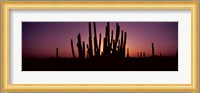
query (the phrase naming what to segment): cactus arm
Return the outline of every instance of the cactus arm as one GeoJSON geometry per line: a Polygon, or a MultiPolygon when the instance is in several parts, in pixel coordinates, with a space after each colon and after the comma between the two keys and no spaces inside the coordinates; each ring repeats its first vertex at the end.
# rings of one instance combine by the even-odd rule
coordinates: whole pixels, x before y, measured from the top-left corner
{"type": "Polygon", "coordinates": [[[83,59],[85,58],[85,42],[83,40],[83,45],[82,49],[83,59]]]}
{"type": "Polygon", "coordinates": [[[71,47],[73,58],[75,58],[75,56],[73,44],[73,40],[71,38],[71,47]]]}

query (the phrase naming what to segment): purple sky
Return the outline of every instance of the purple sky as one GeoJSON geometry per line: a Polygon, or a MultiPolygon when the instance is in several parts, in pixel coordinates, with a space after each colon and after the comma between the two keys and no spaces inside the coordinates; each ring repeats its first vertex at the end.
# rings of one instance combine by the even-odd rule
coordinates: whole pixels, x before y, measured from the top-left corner
{"type": "MultiPolygon", "coordinates": [[[[55,57],[56,52],[56,48],[59,48],[59,56],[64,57],[72,57],[70,41],[70,39],[73,39],[75,54],[77,58],[78,56],[78,51],[76,46],[78,33],[81,33],[81,39],[86,42],[87,45],[88,41],[88,37],[89,33],[88,28],[88,22],[22,22],[22,56],[26,58],[48,58],[53,56],[55,57]]],[[[127,41],[126,48],[129,48],[129,56],[133,57],[137,57],[137,52],[145,52],[147,56],[151,56],[151,43],[154,42],[155,54],[158,55],[161,53],[166,56],[175,56],[176,52],[178,48],[178,22],[119,22],[120,27],[123,31],[127,32],[127,41]]],[[[97,34],[98,40],[99,38],[99,33],[102,33],[102,39],[104,36],[105,32],[106,22],[96,22],[97,34]]],[[[116,22],[110,22],[110,28],[114,30],[114,37],[115,39],[116,23],[116,22]]],[[[93,23],[92,26],[92,34],[94,37],[93,30],[93,23]]],[[[100,46],[103,47],[103,41],[100,46]]],[[[103,50],[101,47],[101,51],[103,50]]]]}

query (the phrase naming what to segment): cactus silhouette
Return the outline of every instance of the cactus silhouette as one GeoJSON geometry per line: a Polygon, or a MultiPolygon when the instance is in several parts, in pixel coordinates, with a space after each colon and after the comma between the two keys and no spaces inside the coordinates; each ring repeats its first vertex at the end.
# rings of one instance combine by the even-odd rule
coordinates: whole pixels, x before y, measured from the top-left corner
{"type": "Polygon", "coordinates": [[[152,42],[152,57],[156,56],[154,54],[154,44],[152,42]]]}
{"type": "Polygon", "coordinates": [[[111,55],[112,47],[112,41],[113,43],[112,39],[113,37],[113,33],[112,31],[111,38],[110,37],[110,25],[108,21],[105,29],[105,34],[104,41],[103,45],[104,43],[103,48],[103,54],[102,52],[103,56],[110,56],[111,55]]]}
{"type": "Polygon", "coordinates": [[[103,40],[103,50],[102,55],[105,56],[106,56],[107,51],[107,47],[106,44],[107,46],[106,42],[107,42],[105,37],[103,40]]]}
{"type": "Polygon", "coordinates": [[[127,48],[127,58],[129,58],[129,48],[127,48]]]}
{"type": "Polygon", "coordinates": [[[80,59],[84,59],[85,57],[85,45],[84,41],[82,46],[81,38],[81,34],[79,33],[77,37],[78,39],[78,43],[77,44],[79,56],[80,59]]]}
{"type": "Polygon", "coordinates": [[[96,26],[95,22],[93,23],[94,27],[94,50],[95,56],[97,56],[97,52],[98,48],[97,39],[96,30],[96,26]]]}
{"type": "Polygon", "coordinates": [[[99,35],[99,45],[97,51],[97,55],[100,56],[100,53],[101,49],[100,51],[101,47],[100,49],[101,45],[101,32],[99,35]]]}
{"type": "Polygon", "coordinates": [[[91,27],[91,22],[89,22],[89,36],[88,40],[89,38],[88,42],[89,40],[89,45],[88,49],[89,57],[92,58],[93,56],[93,51],[92,40],[91,27]]]}
{"type": "Polygon", "coordinates": [[[121,41],[120,50],[123,50],[123,29],[121,32],[121,41]]]}
{"type": "Polygon", "coordinates": [[[73,58],[75,58],[75,56],[73,44],[73,40],[71,38],[71,47],[73,58]]]}
{"type": "Polygon", "coordinates": [[[143,58],[145,58],[145,52],[143,52],[143,58]]]}
{"type": "Polygon", "coordinates": [[[83,59],[85,58],[85,42],[83,41],[82,51],[83,59]]]}
{"type": "Polygon", "coordinates": [[[111,39],[110,36],[110,25],[108,21],[106,27],[105,32],[104,42],[103,45],[104,43],[103,48],[103,55],[106,56],[111,56],[109,55],[116,57],[125,58],[126,44],[127,35],[125,31],[125,34],[123,30],[121,32],[121,39],[119,39],[120,33],[120,27],[118,23],[116,25],[116,32],[115,39],[113,39],[113,29],[111,33],[111,39]]]}
{"type": "Polygon", "coordinates": [[[123,57],[125,57],[126,44],[127,34],[125,31],[124,41],[123,46],[122,50],[123,48],[122,52],[123,50],[123,57]]]}
{"type": "Polygon", "coordinates": [[[116,25],[116,35],[113,46],[113,53],[116,53],[117,44],[119,39],[120,29],[120,27],[118,23],[116,25]]]}
{"type": "MultiPolygon", "coordinates": [[[[85,59],[85,55],[88,58],[94,58],[92,57],[100,58],[101,56],[106,57],[108,57],[113,58],[111,57],[118,58],[125,58],[125,56],[129,57],[129,49],[127,49],[127,55],[125,55],[126,47],[126,45],[127,33],[122,30],[121,31],[121,37],[119,40],[120,34],[120,27],[118,23],[116,25],[116,31],[115,38],[114,40],[113,29],[110,36],[110,24],[108,21],[105,29],[105,37],[103,37],[103,49],[102,53],[100,53],[101,51],[101,32],[99,35],[99,42],[97,39],[97,32],[96,25],[95,21],[93,24],[94,32],[94,36],[93,38],[92,36],[92,30],[91,23],[90,21],[88,26],[89,28],[89,32],[88,43],[89,44],[85,44],[84,40],[82,43],[81,38],[81,34],[79,33],[77,37],[78,43],[77,41],[78,54],[80,59],[85,59]],[[85,50],[85,45],[86,45],[86,49],[88,50],[85,50]],[[93,39],[92,41],[92,37],[93,39]],[[86,55],[85,54],[86,51],[86,55]]],[[[75,55],[73,45],[73,41],[71,38],[71,47],[73,58],[75,58],[75,55]]]]}
{"type": "Polygon", "coordinates": [[[56,48],[56,59],[57,63],[59,58],[58,57],[58,48],[56,48]]]}
{"type": "Polygon", "coordinates": [[[99,57],[100,56],[100,52],[101,40],[101,35],[100,33],[99,40],[99,46],[98,44],[96,32],[96,26],[95,22],[93,23],[94,27],[94,52],[96,57],[99,57]]]}
{"type": "Polygon", "coordinates": [[[142,52],[140,52],[140,58],[142,58],[142,52]]]}
{"type": "Polygon", "coordinates": [[[105,30],[104,44],[103,51],[103,55],[105,56],[109,56],[110,55],[109,51],[110,53],[109,48],[110,48],[109,45],[110,47],[109,41],[110,43],[109,37],[110,37],[109,33],[110,35],[109,31],[110,29],[110,25],[111,24],[107,23],[105,30]]]}
{"type": "Polygon", "coordinates": [[[111,33],[110,45],[110,49],[112,49],[114,39],[113,41],[113,29],[111,33]]]}
{"type": "Polygon", "coordinates": [[[121,52],[120,47],[120,43],[121,43],[119,39],[118,41],[117,48],[119,52],[121,52]]]}

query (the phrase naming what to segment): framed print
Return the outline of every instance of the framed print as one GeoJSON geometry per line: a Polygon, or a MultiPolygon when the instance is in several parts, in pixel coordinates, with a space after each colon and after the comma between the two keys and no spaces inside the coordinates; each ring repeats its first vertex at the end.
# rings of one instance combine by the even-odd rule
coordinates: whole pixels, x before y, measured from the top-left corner
{"type": "Polygon", "coordinates": [[[182,91],[187,92],[194,92],[198,91],[198,34],[198,2],[2,2],[2,45],[2,90],[10,92],[26,91],[57,92],[128,92],[139,91],[143,92],[156,91],[162,92],[169,91],[178,92],[182,91]]]}

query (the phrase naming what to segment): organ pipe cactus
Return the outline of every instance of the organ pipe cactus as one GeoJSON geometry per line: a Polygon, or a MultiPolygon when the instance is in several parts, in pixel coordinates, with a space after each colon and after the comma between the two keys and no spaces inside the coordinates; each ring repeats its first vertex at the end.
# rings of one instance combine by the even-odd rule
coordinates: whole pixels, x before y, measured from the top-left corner
{"type": "Polygon", "coordinates": [[[154,57],[155,56],[154,51],[154,44],[152,42],[152,57],[154,57]]]}
{"type": "Polygon", "coordinates": [[[88,51],[89,53],[89,57],[93,57],[93,51],[92,40],[91,27],[91,22],[89,22],[89,39],[88,37],[89,41],[88,39],[89,43],[88,51]]]}
{"type": "MultiPolygon", "coordinates": [[[[94,36],[93,38],[92,36],[92,31],[91,22],[89,22],[89,32],[88,43],[86,44],[84,44],[86,43],[81,41],[81,34],[79,33],[77,37],[78,42],[77,43],[78,52],[79,58],[84,59],[85,59],[85,51],[86,51],[87,55],[87,58],[98,57],[104,56],[108,57],[125,58],[126,45],[127,33],[122,30],[121,31],[121,38],[120,35],[120,27],[118,23],[116,25],[116,31],[115,38],[114,40],[113,29],[110,36],[110,24],[108,21],[105,29],[105,37],[103,37],[103,51],[101,55],[100,51],[101,53],[101,32],[99,35],[99,42],[97,39],[97,32],[96,25],[95,21],[93,24],[94,32],[94,36]],[[86,48],[87,50],[85,50],[85,45],[86,45],[86,48]],[[94,40],[94,45],[93,43],[94,40]],[[92,37],[93,39],[92,41],[92,37]]],[[[73,58],[75,58],[75,56],[73,44],[73,40],[71,40],[71,46],[73,58]]],[[[127,49],[127,58],[129,55],[129,49],[127,49]]]]}
{"type": "Polygon", "coordinates": [[[85,57],[85,45],[84,41],[82,46],[81,36],[80,32],[77,37],[78,39],[78,43],[77,44],[79,56],[80,59],[84,59],[85,57]]]}
{"type": "Polygon", "coordinates": [[[71,38],[71,47],[73,58],[75,58],[75,56],[73,44],[73,40],[71,38]]]}

